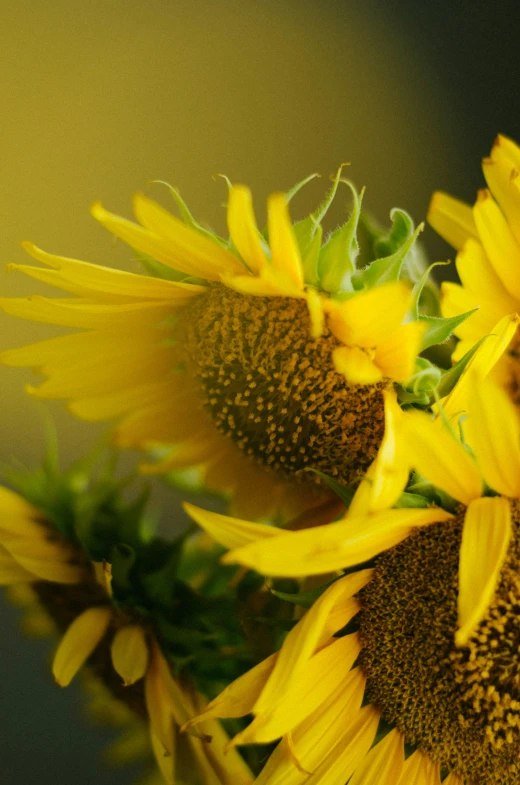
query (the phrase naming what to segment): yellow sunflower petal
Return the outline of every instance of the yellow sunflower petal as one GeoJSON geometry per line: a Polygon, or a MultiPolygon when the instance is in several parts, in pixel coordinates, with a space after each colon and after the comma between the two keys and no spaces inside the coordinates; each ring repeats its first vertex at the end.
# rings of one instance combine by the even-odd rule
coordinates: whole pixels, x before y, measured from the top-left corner
{"type": "Polygon", "coordinates": [[[290,219],[286,198],[283,193],[275,193],[268,198],[268,227],[269,243],[271,250],[273,267],[289,277],[298,290],[302,290],[304,286],[303,269],[299,250],[290,219]]]}
{"type": "Polygon", "coordinates": [[[55,655],[52,668],[54,677],[57,683],[63,687],[67,686],[105,635],[113,613],[109,607],[93,607],[86,610],[72,622],[62,638],[55,655]]]}
{"type": "Polygon", "coordinates": [[[357,489],[348,511],[348,518],[381,511],[392,507],[404,491],[409,475],[409,461],[402,447],[401,433],[402,411],[397,401],[395,389],[384,390],[385,410],[385,429],[383,439],[377,455],[357,489]]]}
{"type": "Polygon", "coordinates": [[[463,778],[456,774],[452,773],[450,773],[443,782],[443,785],[464,785],[464,781],[463,778]]]}
{"type": "MultiPolygon", "coordinates": [[[[520,191],[516,182],[519,172],[507,157],[493,151],[491,157],[484,159],[482,163],[485,177],[489,188],[497,201],[507,220],[515,239],[520,243],[520,191]]],[[[502,148],[498,147],[498,151],[502,148]]]]}
{"type": "Polygon", "coordinates": [[[520,147],[511,139],[501,134],[498,134],[492,151],[492,155],[500,159],[508,159],[512,166],[520,169],[520,147]]]}
{"type": "Polygon", "coordinates": [[[79,417],[89,421],[104,421],[158,402],[168,397],[171,401],[174,397],[174,384],[168,380],[149,384],[147,383],[138,385],[103,396],[82,399],[74,401],[69,404],[69,410],[79,417]]]}
{"type": "MultiPolygon", "coordinates": [[[[254,706],[254,712],[258,714],[267,713],[281,701],[294,684],[299,684],[301,674],[317,648],[329,640],[335,631],[330,629],[330,613],[339,606],[348,608],[348,601],[367,583],[371,576],[371,571],[363,571],[359,573],[354,573],[338,581],[328,588],[287,636],[271,675],[254,706]]],[[[360,606],[356,600],[352,605],[352,610],[346,618],[345,624],[353,617],[360,606]]]]}
{"type": "Polygon", "coordinates": [[[465,516],[460,554],[458,605],[458,628],[455,638],[456,644],[461,647],[466,643],[485,614],[494,594],[507,553],[512,531],[510,501],[502,497],[488,497],[474,500],[468,507],[465,516]]]}
{"type": "Polygon", "coordinates": [[[238,273],[244,269],[243,265],[237,257],[221,246],[218,242],[190,227],[163,208],[159,204],[140,193],[134,196],[133,204],[135,215],[143,226],[151,232],[163,239],[166,247],[172,251],[175,260],[174,267],[178,260],[182,260],[184,271],[190,274],[215,280],[221,272],[234,272],[238,273]]]}
{"type": "Polygon", "coordinates": [[[478,238],[477,231],[474,220],[471,207],[443,192],[436,192],[433,196],[428,210],[427,219],[433,229],[451,245],[458,250],[462,249],[465,243],[469,237],[478,238]]]}
{"type": "Polygon", "coordinates": [[[479,192],[477,203],[474,208],[474,215],[481,242],[495,270],[509,293],[516,299],[520,299],[520,279],[517,272],[520,267],[520,246],[512,234],[505,217],[489,192],[484,189],[479,192]]]}
{"type": "Polygon", "coordinates": [[[377,365],[362,348],[355,346],[344,346],[334,349],[332,355],[333,362],[337,372],[344,376],[346,380],[352,384],[359,384],[364,385],[377,383],[383,378],[383,374],[381,370],[377,365]]]}
{"type": "Polygon", "coordinates": [[[227,221],[229,233],[234,245],[252,272],[260,272],[268,263],[260,233],[256,221],[252,204],[252,198],[250,189],[242,185],[234,185],[229,192],[227,211],[227,221]]]}
{"type": "Polygon", "coordinates": [[[464,289],[475,298],[475,303],[468,308],[466,303],[459,313],[466,311],[480,303],[485,303],[485,311],[492,309],[492,320],[494,325],[505,314],[514,312],[518,309],[520,304],[518,300],[510,295],[489,260],[481,244],[470,238],[463,249],[457,256],[456,265],[464,289]]]}
{"type": "Polygon", "coordinates": [[[358,767],[348,785],[397,785],[404,762],[404,736],[395,728],[387,734],[384,739],[371,749],[358,767]]]}
{"type": "Polygon", "coordinates": [[[311,337],[318,338],[323,335],[325,328],[325,316],[322,298],[316,289],[310,288],[306,292],[306,297],[309,314],[311,322],[311,337]]]}
{"type": "Polygon", "coordinates": [[[504,354],[520,323],[520,317],[516,314],[503,317],[494,328],[486,339],[477,350],[462,376],[450,394],[444,399],[442,403],[445,414],[449,419],[466,411],[468,397],[472,387],[472,372],[482,376],[487,376],[504,354]]]}
{"type": "Polygon", "coordinates": [[[152,642],[149,665],[147,669],[144,689],[146,706],[153,740],[154,735],[159,743],[155,751],[157,758],[170,757],[171,769],[173,768],[173,761],[175,749],[175,731],[173,719],[164,683],[164,670],[162,666],[162,656],[156,643],[152,642]]]}
{"type": "Polygon", "coordinates": [[[252,712],[253,708],[271,673],[278,657],[277,652],[261,662],[229,685],[212,701],[208,705],[200,715],[191,719],[183,728],[184,730],[207,719],[216,718],[236,718],[244,716],[252,712]]]}
{"type": "Polygon", "coordinates": [[[422,412],[404,412],[402,427],[403,448],[407,453],[411,465],[425,478],[457,500],[466,504],[482,495],[482,481],[480,472],[474,461],[465,448],[453,437],[440,419],[434,420],[422,412]]]}
{"type": "Polygon", "coordinates": [[[348,674],[336,693],[324,701],[321,707],[302,722],[291,735],[289,745],[283,739],[267,761],[254,785],[303,785],[307,782],[309,774],[315,771],[322,761],[341,747],[345,732],[358,719],[365,688],[365,678],[358,668],[348,674]],[[287,746],[290,748],[292,755],[288,755],[287,746]]]}
{"type": "Polygon", "coordinates": [[[373,706],[369,705],[361,709],[353,723],[345,730],[339,743],[318,766],[310,777],[305,781],[305,785],[344,785],[363,762],[374,740],[380,718],[380,714],[373,706]]]}
{"type": "Polygon", "coordinates": [[[169,785],[177,785],[175,781],[176,742],[176,732],[172,724],[170,732],[171,740],[167,751],[152,727],[150,730],[150,737],[152,749],[160,772],[165,782],[169,785]]]}
{"type": "Polygon", "coordinates": [[[346,672],[350,669],[361,650],[358,635],[348,635],[330,644],[313,656],[306,664],[299,678],[285,694],[282,700],[267,713],[258,715],[248,727],[233,738],[233,745],[240,745],[252,743],[266,743],[276,740],[293,729],[312,713],[317,710],[328,697],[338,690],[346,672]]]}
{"type": "Polygon", "coordinates": [[[488,378],[472,374],[472,378],[468,380],[469,391],[468,400],[468,416],[463,425],[465,440],[474,451],[481,471],[487,483],[496,491],[503,495],[517,498],[520,497],[520,425],[515,408],[508,395],[488,378]]]}
{"type": "Polygon", "coordinates": [[[236,548],[251,542],[288,533],[267,525],[253,523],[202,509],[192,504],[185,502],[182,507],[192,519],[197,523],[215,540],[226,548],[236,548]]]}
{"type": "Polygon", "coordinates": [[[2,560],[0,564],[0,585],[5,586],[18,583],[34,582],[34,575],[21,566],[16,560],[11,559],[10,563],[2,560]]]}
{"type": "Polygon", "coordinates": [[[253,296],[274,296],[302,298],[306,297],[305,292],[296,286],[291,278],[282,271],[276,271],[271,268],[264,268],[259,276],[246,275],[237,275],[221,274],[221,281],[228,287],[241,293],[253,296]]]}
{"type": "MultiPolygon", "coordinates": [[[[168,300],[172,299],[180,303],[185,302],[193,296],[205,291],[205,286],[175,282],[147,275],[143,275],[47,253],[38,248],[30,242],[26,242],[21,245],[29,254],[43,263],[57,270],[64,281],[79,285],[94,292],[102,292],[115,295],[138,298],[142,300],[151,299],[168,300]]],[[[34,277],[38,277],[34,268],[27,268],[15,265],[10,269],[21,269],[34,277]]]]}
{"type": "Polygon", "coordinates": [[[374,361],[384,376],[398,382],[404,383],[414,373],[415,362],[420,350],[422,338],[425,332],[426,326],[424,322],[417,321],[399,325],[387,339],[377,345],[374,361]]]}
{"type": "Polygon", "coordinates": [[[347,345],[373,348],[386,341],[388,337],[402,322],[410,305],[410,289],[405,283],[398,281],[389,283],[355,295],[345,302],[330,308],[328,319],[328,325],[334,335],[347,345]]]}
{"type": "MultiPolygon", "coordinates": [[[[241,264],[239,260],[227,252],[217,244],[199,234],[179,221],[179,231],[175,234],[175,239],[159,235],[155,232],[106,211],[99,202],[91,208],[92,215],[109,231],[136,250],[180,272],[210,280],[218,280],[222,271],[239,269],[241,264]],[[234,260],[234,264],[229,264],[229,259],[234,260]]],[[[136,207],[141,216],[149,212],[149,201],[144,197],[136,197],[136,207]]]]}
{"type": "Polygon", "coordinates": [[[440,765],[434,761],[427,755],[417,749],[405,762],[397,785],[440,785],[440,765]]]}
{"type": "Polygon", "coordinates": [[[128,625],[118,630],[114,637],[111,647],[111,655],[114,668],[122,678],[125,686],[133,684],[144,676],[147,669],[149,657],[148,646],[143,628],[139,625],[128,625]]]}
{"type": "Polygon", "coordinates": [[[292,533],[290,538],[286,535],[250,544],[234,550],[223,556],[222,561],[229,564],[241,564],[269,576],[291,577],[324,574],[362,563],[397,544],[407,537],[413,528],[453,517],[442,509],[430,508],[421,510],[404,509],[383,511],[370,516],[358,516],[336,523],[292,533]]]}

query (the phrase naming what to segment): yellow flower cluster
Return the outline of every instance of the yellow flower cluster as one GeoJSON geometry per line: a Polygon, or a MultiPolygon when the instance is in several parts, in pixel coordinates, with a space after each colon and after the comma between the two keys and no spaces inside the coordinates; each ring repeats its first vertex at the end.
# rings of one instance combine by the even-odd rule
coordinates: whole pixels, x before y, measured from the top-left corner
{"type": "Polygon", "coordinates": [[[324,203],[307,218],[293,223],[288,206],[301,185],[268,198],[266,230],[258,229],[249,188],[228,183],[227,239],[200,227],[173,188],[180,219],[144,195],[134,197],[135,224],[94,204],[92,215],[132,249],[149,274],[115,270],[47,253],[28,243],[24,247],[42,266],[11,265],[16,270],[60,289],[69,297],[0,299],[6,313],[76,330],[67,334],[2,353],[3,364],[32,367],[44,380],[27,390],[37,398],[66,400],[72,413],[91,421],[115,420],[112,440],[118,448],[135,447],[149,455],[141,471],[164,474],[176,484],[190,471],[204,491],[219,492],[228,504],[224,515],[185,503],[185,511],[204,533],[180,539],[163,559],[167,545],[118,532],[112,538],[92,524],[87,537],[57,526],[45,510],[7,489],[0,490],[0,583],[31,592],[31,607],[43,609],[62,635],[52,664],[55,681],[65,687],[86,663],[101,678],[105,689],[148,728],[161,777],[172,785],[468,785],[519,785],[520,775],[520,148],[501,136],[482,166],[490,190],[482,190],[473,209],[442,192],[434,195],[427,219],[456,249],[460,284],[443,282],[440,298],[416,247],[418,232],[405,212],[393,211],[393,228],[386,234],[366,224],[366,248],[357,239],[362,197],[338,170],[324,203]],[[346,223],[324,237],[322,221],[342,182],[352,190],[353,209],[346,223]],[[435,346],[448,341],[451,365],[436,359],[435,346]],[[276,744],[270,755],[256,755],[255,745],[276,744]],[[229,721],[230,739],[219,720],[229,721]]]}

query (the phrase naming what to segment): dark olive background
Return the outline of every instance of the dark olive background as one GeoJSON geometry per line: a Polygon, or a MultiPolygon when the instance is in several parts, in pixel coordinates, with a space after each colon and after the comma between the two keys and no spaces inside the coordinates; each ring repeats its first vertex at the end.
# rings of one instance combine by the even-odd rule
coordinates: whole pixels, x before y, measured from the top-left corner
{"type": "MultiPolygon", "coordinates": [[[[443,188],[471,202],[483,181],[479,164],[499,131],[520,140],[518,14],[515,3],[454,0],[449,2],[295,0],[255,2],[184,0],[108,0],[86,3],[57,0],[1,2],[0,91],[1,122],[0,255],[3,261],[26,261],[18,243],[28,238],[50,251],[103,263],[134,266],[127,248],[116,246],[88,214],[88,206],[99,197],[113,210],[130,215],[130,195],[157,177],[178,185],[198,216],[223,231],[225,188],[210,176],[219,171],[253,186],[260,216],[268,191],[286,188],[312,170],[327,175],[342,161],[351,161],[350,176],[359,185],[367,185],[366,205],[383,221],[394,204],[408,209],[418,221],[423,219],[432,190],[443,188]]],[[[0,645],[0,780],[3,785],[123,784],[132,780],[129,772],[106,770],[98,760],[107,733],[88,724],[81,716],[78,688],[60,690],[53,685],[48,668],[50,645],[23,639],[17,629],[17,611],[1,606],[2,638],[0,645]]],[[[21,394],[30,372],[2,369],[0,388],[4,414],[0,435],[0,460],[39,461],[43,444],[42,412],[50,410],[56,420],[65,462],[87,450],[101,430],[74,420],[59,403],[43,407],[21,394]]],[[[2,316],[1,348],[14,346],[58,333],[39,325],[26,325],[2,316]]],[[[15,297],[46,289],[28,280],[1,272],[1,292],[15,297]]],[[[323,180],[311,184],[292,207],[295,218],[319,200],[325,185],[323,180]]],[[[427,229],[422,238],[435,258],[449,258],[449,248],[427,229]]],[[[165,527],[173,526],[175,498],[158,488],[157,503],[168,508],[165,527]]],[[[341,220],[346,206],[340,199],[330,222],[341,220]]],[[[165,198],[156,185],[149,192],[165,198]]]]}

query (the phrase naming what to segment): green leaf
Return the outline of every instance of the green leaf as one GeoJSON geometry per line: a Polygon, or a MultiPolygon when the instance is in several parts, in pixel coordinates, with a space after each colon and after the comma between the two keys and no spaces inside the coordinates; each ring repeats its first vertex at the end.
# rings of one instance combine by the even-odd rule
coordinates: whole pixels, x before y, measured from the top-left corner
{"type": "Polygon", "coordinates": [[[419,320],[427,324],[427,328],[422,338],[421,347],[420,352],[434,345],[442,343],[448,339],[456,328],[479,309],[475,308],[465,313],[450,318],[427,316],[423,316],[419,315],[419,320]]]}
{"type": "Polygon", "coordinates": [[[354,496],[354,490],[342,485],[336,480],[318,470],[312,468],[308,468],[304,470],[317,475],[342,501],[343,501],[348,508],[354,496]]]}
{"type": "Polygon", "coordinates": [[[311,241],[306,247],[305,251],[302,255],[302,262],[305,284],[319,288],[319,279],[318,268],[319,256],[321,248],[323,232],[322,227],[318,226],[314,236],[311,241]]]}

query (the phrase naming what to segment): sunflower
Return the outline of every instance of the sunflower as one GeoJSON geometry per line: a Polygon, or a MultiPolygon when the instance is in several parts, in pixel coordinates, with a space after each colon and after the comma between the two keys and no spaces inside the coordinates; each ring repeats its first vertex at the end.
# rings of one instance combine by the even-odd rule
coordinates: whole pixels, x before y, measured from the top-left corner
{"type": "Polygon", "coordinates": [[[415,782],[427,785],[443,782],[462,785],[518,785],[520,781],[520,683],[519,679],[520,535],[520,427],[514,406],[500,386],[473,371],[468,374],[465,420],[458,423],[464,438],[455,435],[456,420],[405,411],[399,424],[402,448],[415,468],[442,492],[453,513],[432,510],[395,510],[371,514],[361,527],[355,517],[322,528],[321,538],[307,532],[276,535],[270,540],[241,546],[227,560],[258,568],[271,575],[315,575],[361,564],[381,552],[381,544],[395,536],[397,523],[408,528],[368,569],[359,568],[332,583],[287,635],[281,650],[229,686],[197,719],[254,714],[253,722],[233,739],[233,744],[262,743],[283,738],[257,780],[258,785],[344,785],[391,785],[415,782]],[[378,530],[378,547],[366,547],[367,531],[374,523],[378,530]],[[314,539],[314,563],[311,559],[310,536],[314,539]],[[281,550],[288,565],[283,572],[281,550]]]}
{"type": "MultiPolygon", "coordinates": [[[[473,208],[442,192],[434,194],[429,210],[428,219],[433,228],[458,251],[456,263],[461,285],[448,282],[442,284],[442,312],[449,317],[478,307],[478,312],[454,330],[460,341],[453,355],[455,359],[461,356],[474,344],[490,331],[493,325],[504,315],[520,310],[520,148],[509,139],[499,134],[489,157],[485,158],[482,165],[488,188],[479,191],[477,200],[473,208]]],[[[520,405],[520,340],[518,332],[512,339],[508,350],[495,372],[495,377],[508,392],[516,405],[520,405]]]]}
{"type": "Polygon", "coordinates": [[[149,617],[112,594],[112,566],[106,562],[92,562],[80,548],[63,536],[43,513],[14,492],[0,487],[0,583],[12,588],[15,601],[29,606],[29,628],[46,632],[46,623],[42,627],[41,616],[47,617],[62,635],[53,660],[52,671],[58,686],[67,686],[86,662],[117,701],[123,702],[140,720],[149,724],[152,748],[164,780],[172,785],[181,777],[184,766],[199,784],[231,785],[252,783],[252,775],[239,754],[224,757],[227,735],[218,722],[209,722],[197,735],[179,734],[179,727],[205,706],[206,701],[189,679],[175,677],[159,644],[149,617]]]}
{"type": "Polygon", "coordinates": [[[341,181],[341,169],[325,202],[313,215],[293,225],[287,208],[291,194],[275,193],[268,198],[267,234],[258,231],[248,188],[230,184],[227,215],[230,240],[224,240],[198,226],[174,190],[183,221],[140,193],[133,202],[139,225],[108,212],[98,203],[91,212],[103,226],[134,249],[153,276],[115,270],[45,253],[28,242],[23,247],[45,267],[10,265],[15,269],[73,295],[70,299],[26,298],[0,299],[0,306],[8,313],[31,320],[81,329],[75,333],[4,352],[0,358],[6,365],[35,367],[46,379],[40,386],[27,388],[37,398],[68,400],[71,411],[88,421],[118,418],[114,439],[120,447],[153,448],[164,457],[145,470],[164,473],[200,466],[205,486],[233,495],[235,509],[251,517],[268,517],[278,511],[294,514],[329,497],[309,468],[335,477],[345,483],[355,481],[375,456],[383,434],[383,389],[411,377],[427,326],[413,310],[410,282],[402,279],[417,233],[404,212],[393,213],[398,229],[386,244],[387,254],[364,268],[355,262],[359,249],[356,234],[362,200],[355,191],[353,215],[323,243],[321,223],[341,181]]]}

